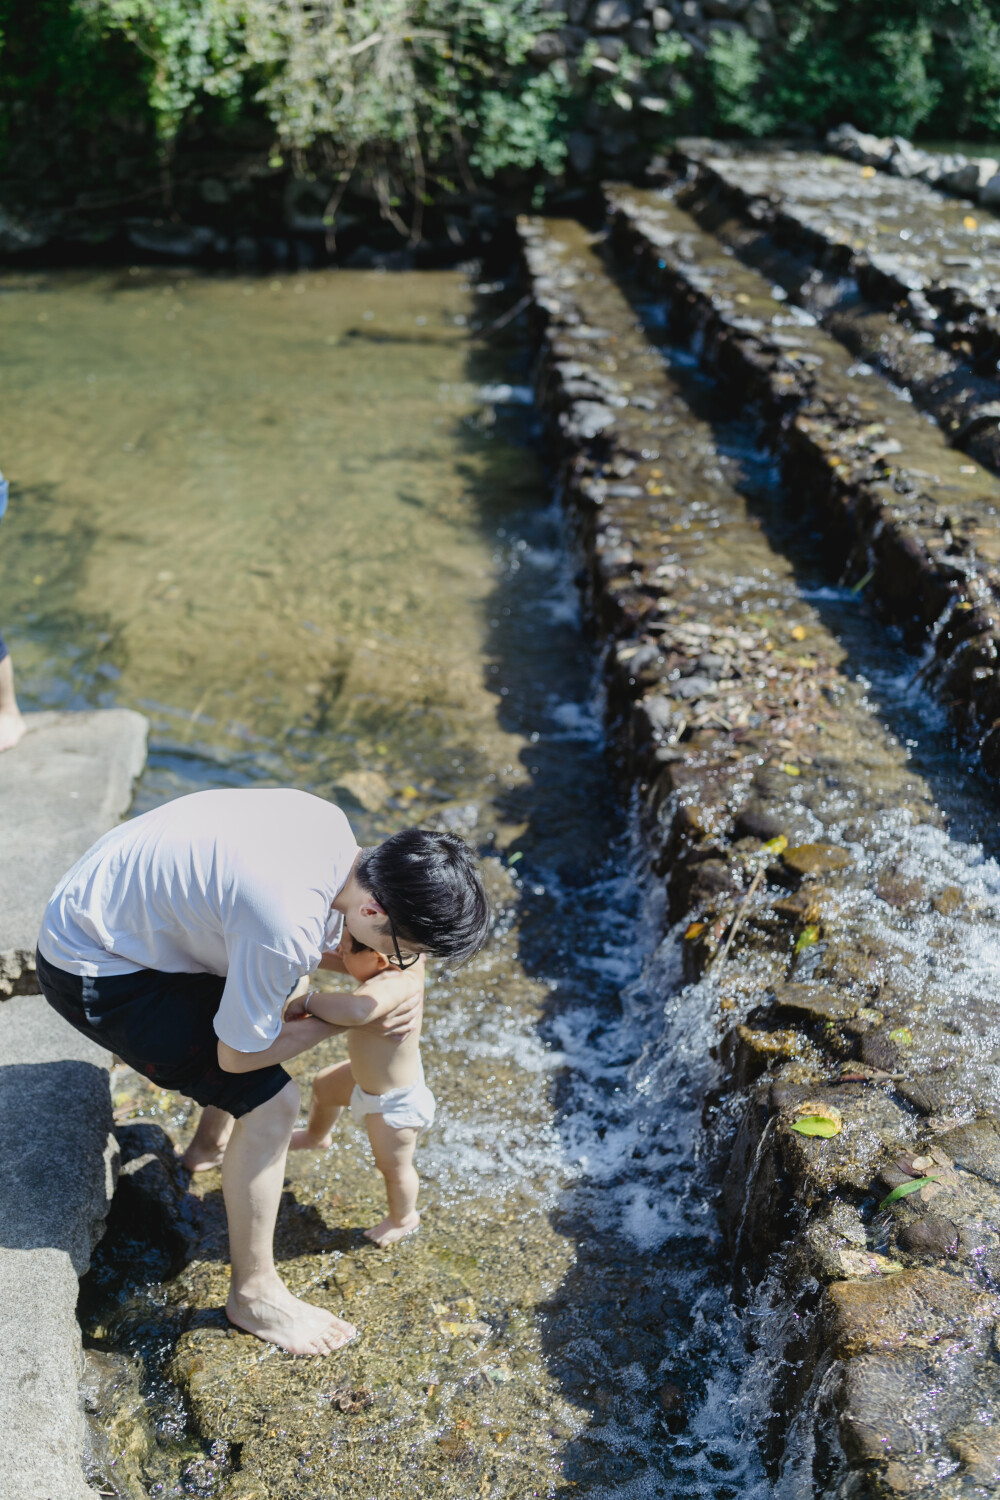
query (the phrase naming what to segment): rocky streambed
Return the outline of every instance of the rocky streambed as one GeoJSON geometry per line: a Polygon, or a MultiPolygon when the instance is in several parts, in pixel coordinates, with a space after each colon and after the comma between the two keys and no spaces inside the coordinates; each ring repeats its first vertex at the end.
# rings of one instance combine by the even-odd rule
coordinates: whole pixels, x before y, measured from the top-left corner
{"type": "MultiPolygon", "coordinates": [[[[582,1493],[600,1500],[873,1495],[982,1496],[1000,1484],[996,1328],[1000,1325],[999,868],[995,860],[996,480],[989,451],[949,426],[956,408],[921,384],[923,351],[951,361],[949,378],[988,381],[946,316],[852,283],[842,306],[830,294],[840,262],[779,232],[786,175],[750,155],[745,209],[726,153],[690,145],[665,189],[608,188],[608,234],[565,220],[524,220],[520,230],[535,346],[536,409],[557,504],[549,504],[517,413],[528,381],[519,343],[463,355],[465,304],[445,279],[357,278],[347,307],[341,281],[312,277],[270,294],[309,297],[326,346],[344,345],[336,420],[347,424],[337,492],[353,567],[309,574],[308,661],[289,663],[264,710],[255,696],[257,636],[210,630],[207,593],[184,625],[212,644],[213,683],[193,680],[176,737],[166,732],[178,686],[145,651],[143,608],[110,634],[125,685],[161,670],[148,800],[209,779],[287,779],[351,801],[364,837],[405,821],[440,820],[480,845],[499,914],[495,943],[463,974],[438,976],[429,996],[425,1062],[442,1114],[420,1149],[425,1217],[420,1235],[385,1253],[362,1239],[381,1192],[362,1138],[347,1121],[330,1153],[291,1158],[278,1249],[289,1284],[357,1321],[363,1338],[333,1362],[295,1361],[228,1328],[222,1315],[227,1253],[218,1175],[184,1177],[173,1153],[194,1126],[188,1105],[120,1071],[113,1082],[124,1166],[111,1220],[81,1300],[92,1424],[91,1483],[104,1496],[291,1500],[401,1493],[493,1497],[582,1493]],[[359,453],[366,391],[384,399],[402,373],[406,395],[384,453],[359,453]],[[362,486],[401,570],[387,591],[385,549],[371,558],[343,486],[362,486]],[[236,679],[241,717],[215,716],[236,679]],[[408,298],[428,302],[412,328],[408,298]]],[[[290,568],[307,534],[320,557],[328,499],[305,489],[307,471],[329,461],[329,413],[312,410],[330,351],[298,347],[282,312],[280,355],[291,371],[312,358],[294,411],[267,403],[258,457],[296,456],[304,493],[282,513],[281,562],[290,568]]],[[[274,567],[270,512],[234,507],[234,545],[264,599],[274,567]]],[[[91,537],[92,570],[108,564],[121,527],[91,537]]],[[[223,379],[225,321],[205,346],[223,379]]],[[[190,281],[184,301],[216,302],[214,286],[190,281]]],[[[287,602],[267,649],[287,650],[287,602]]],[[[180,589],[161,567],[164,612],[180,589]]],[[[301,1060],[300,1080],[339,1053],[301,1060]]],[[[107,288],[105,318],[127,297],[107,288]]]]}
{"type": "MultiPolygon", "coordinates": [[[[688,1004],[710,1007],[724,1080],[705,1105],[714,1130],[733,1144],[721,1181],[722,1213],[751,1345],[761,1338],[762,1450],[778,1494],[980,1495],[1000,1481],[996,1426],[997,1214],[998,872],[979,846],[952,835],[959,765],[926,756],[929,704],[917,710],[924,753],[905,730],[916,677],[940,673],[957,645],[947,634],[987,596],[996,484],[846,351],[680,210],[673,195],[609,191],[614,259],[576,223],[528,221],[521,228],[540,329],[540,390],[566,496],[586,553],[590,611],[608,643],[608,706],[623,774],[638,787],[641,825],[683,957],[688,1004]],[[845,568],[912,643],[935,642],[901,679],[882,672],[883,705],[859,671],[878,626],[843,580],[845,568]],[[985,540],[943,558],[931,535],[945,503],[985,540]],[[734,395],[759,425],[733,428],[734,395]]],[[[950,677],[952,708],[975,726],[975,709],[950,677]]]]}

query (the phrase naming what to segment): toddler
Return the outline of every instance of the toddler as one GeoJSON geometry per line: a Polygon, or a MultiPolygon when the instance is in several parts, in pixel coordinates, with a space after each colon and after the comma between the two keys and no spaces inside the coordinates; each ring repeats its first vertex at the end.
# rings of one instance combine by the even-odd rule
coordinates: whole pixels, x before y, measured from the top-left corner
{"type": "MultiPolygon", "coordinates": [[[[435,1100],[425,1082],[419,1048],[419,1029],[400,1039],[384,1037],[360,1022],[377,1019],[377,1005],[372,999],[370,1015],[358,1010],[363,991],[351,996],[313,991],[304,998],[303,1010],[335,1025],[347,1024],[349,1060],[320,1071],[313,1084],[307,1127],[294,1131],[289,1149],[328,1148],[331,1143],[331,1129],[346,1106],[357,1121],[365,1123],[377,1167],[385,1181],[389,1212],[387,1217],[364,1233],[380,1247],[391,1245],[419,1228],[420,1216],[416,1207],[419,1179],[412,1160],[419,1131],[433,1123],[435,1100]]],[[[347,973],[363,983],[391,965],[385,956],[360,943],[345,929],[337,952],[347,973]]]]}

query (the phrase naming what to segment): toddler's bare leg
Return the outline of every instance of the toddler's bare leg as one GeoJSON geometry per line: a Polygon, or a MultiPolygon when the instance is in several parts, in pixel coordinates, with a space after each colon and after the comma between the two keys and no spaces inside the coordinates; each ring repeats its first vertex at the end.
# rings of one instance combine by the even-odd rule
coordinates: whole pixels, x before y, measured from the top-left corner
{"type": "Polygon", "coordinates": [[[377,1167],[385,1181],[389,1213],[383,1221],[365,1231],[365,1236],[384,1248],[419,1228],[420,1216],[416,1209],[419,1179],[412,1162],[418,1131],[413,1128],[396,1128],[387,1124],[382,1115],[367,1114],[365,1120],[377,1167]]]}
{"type": "Polygon", "coordinates": [[[354,1085],[354,1079],[348,1061],[323,1070],[317,1074],[312,1087],[308,1125],[293,1132],[288,1149],[325,1149],[332,1143],[330,1134],[344,1107],[349,1104],[354,1085]]]}
{"type": "Polygon", "coordinates": [[[194,1136],[182,1156],[183,1165],[193,1172],[205,1170],[221,1165],[225,1149],[235,1124],[234,1116],[216,1106],[205,1106],[194,1136]]]}

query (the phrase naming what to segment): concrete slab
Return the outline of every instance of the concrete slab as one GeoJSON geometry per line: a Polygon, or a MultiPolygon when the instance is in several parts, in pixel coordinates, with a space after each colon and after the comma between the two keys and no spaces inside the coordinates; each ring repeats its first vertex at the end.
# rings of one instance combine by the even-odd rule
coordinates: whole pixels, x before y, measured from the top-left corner
{"type": "Polygon", "coordinates": [[[44,712],[26,715],[28,732],[17,747],[0,755],[0,997],[36,991],[33,956],[41,914],[57,880],[93,842],[124,816],[131,802],[133,783],[145,763],[147,722],[143,716],[127,709],[79,713],[44,712]]]}
{"type": "Polygon", "coordinates": [[[18,746],[0,756],[0,997],[18,994],[0,1005],[0,1495],[5,1500],[94,1500],[83,1475],[84,1418],[80,1390],[82,1347],[76,1315],[78,1283],[100,1234],[114,1188],[116,1157],[108,1076],[110,1056],[73,1030],[34,992],[34,946],[41,915],[55,881],[101,835],[128,811],[134,781],[145,761],[146,721],[139,713],[117,710],[83,714],[49,713],[29,715],[29,732],[18,746]]]}
{"type": "Polygon", "coordinates": [[[101,1231],[114,1188],[116,1153],[108,1079],[109,1055],[74,1031],[38,996],[21,996],[0,1005],[0,1477],[0,1494],[7,1500],[94,1500],[83,1478],[84,1418],[79,1386],[82,1369],[81,1335],[76,1318],[78,1283],[101,1231]]]}

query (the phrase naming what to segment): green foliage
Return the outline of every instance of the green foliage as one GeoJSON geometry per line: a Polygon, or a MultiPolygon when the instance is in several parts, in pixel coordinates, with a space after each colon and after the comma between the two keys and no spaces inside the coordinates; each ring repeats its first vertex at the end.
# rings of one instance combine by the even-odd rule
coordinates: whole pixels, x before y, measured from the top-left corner
{"type": "Polygon", "coordinates": [[[415,236],[424,204],[509,172],[526,175],[537,202],[564,169],[570,132],[607,126],[620,140],[641,142],[628,159],[635,169],[675,131],[752,136],[821,131],[845,119],[880,134],[989,137],[1000,134],[1000,0],[772,0],[778,28],[763,44],[741,29],[717,26],[700,57],[675,29],[661,35],[648,56],[636,36],[610,60],[594,41],[575,60],[538,41],[566,21],[543,0],[30,0],[0,0],[0,155],[22,161],[22,181],[45,173],[46,153],[29,148],[52,141],[48,161],[81,162],[99,180],[116,148],[135,160],[169,159],[176,145],[213,141],[232,124],[276,170],[287,164],[327,187],[329,223],[349,184],[375,194],[387,219],[415,236]]]}
{"type": "Polygon", "coordinates": [[[961,28],[950,34],[950,46],[942,49],[943,91],[950,104],[950,132],[962,136],[969,134],[990,138],[1000,135],[1000,19],[978,0],[973,0],[965,12],[961,28]]]}
{"type": "Polygon", "coordinates": [[[565,151],[557,124],[566,83],[551,66],[532,66],[528,53],[538,33],[559,20],[534,0],[300,0],[79,0],[109,31],[118,30],[134,44],[144,60],[149,100],[161,138],[169,141],[206,98],[242,99],[266,114],[282,147],[298,157],[320,144],[330,164],[349,174],[359,162],[381,177],[400,170],[419,199],[424,195],[430,165],[452,155],[463,172],[473,166],[488,177],[507,165],[558,171],[565,151]]]}
{"type": "Polygon", "coordinates": [[[758,86],[764,71],[759,43],[743,31],[728,32],[719,30],[713,35],[706,57],[717,116],[722,124],[744,134],[756,137],[766,135],[775,127],[775,115],[759,103],[758,86]]]}
{"type": "Polygon", "coordinates": [[[941,83],[927,72],[933,48],[933,35],[928,21],[912,14],[897,20],[886,14],[892,7],[871,10],[849,0],[831,6],[830,0],[815,0],[797,9],[795,25],[774,69],[768,101],[780,121],[825,126],[844,119],[878,134],[911,134],[932,115],[941,93],[941,83]]]}
{"type": "Polygon", "coordinates": [[[157,136],[165,144],[173,143],[185,116],[202,94],[231,98],[239,92],[241,80],[234,7],[230,0],[79,0],[81,12],[107,33],[119,32],[138,51],[149,106],[155,120],[157,136]]]}
{"type": "Polygon", "coordinates": [[[106,127],[109,120],[129,114],[141,117],[145,109],[145,91],[131,48],[120,40],[104,38],[92,19],[69,0],[0,0],[0,151],[3,155],[19,144],[15,121],[26,113],[33,114],[32,129],[76,131],[106,127]]]}

